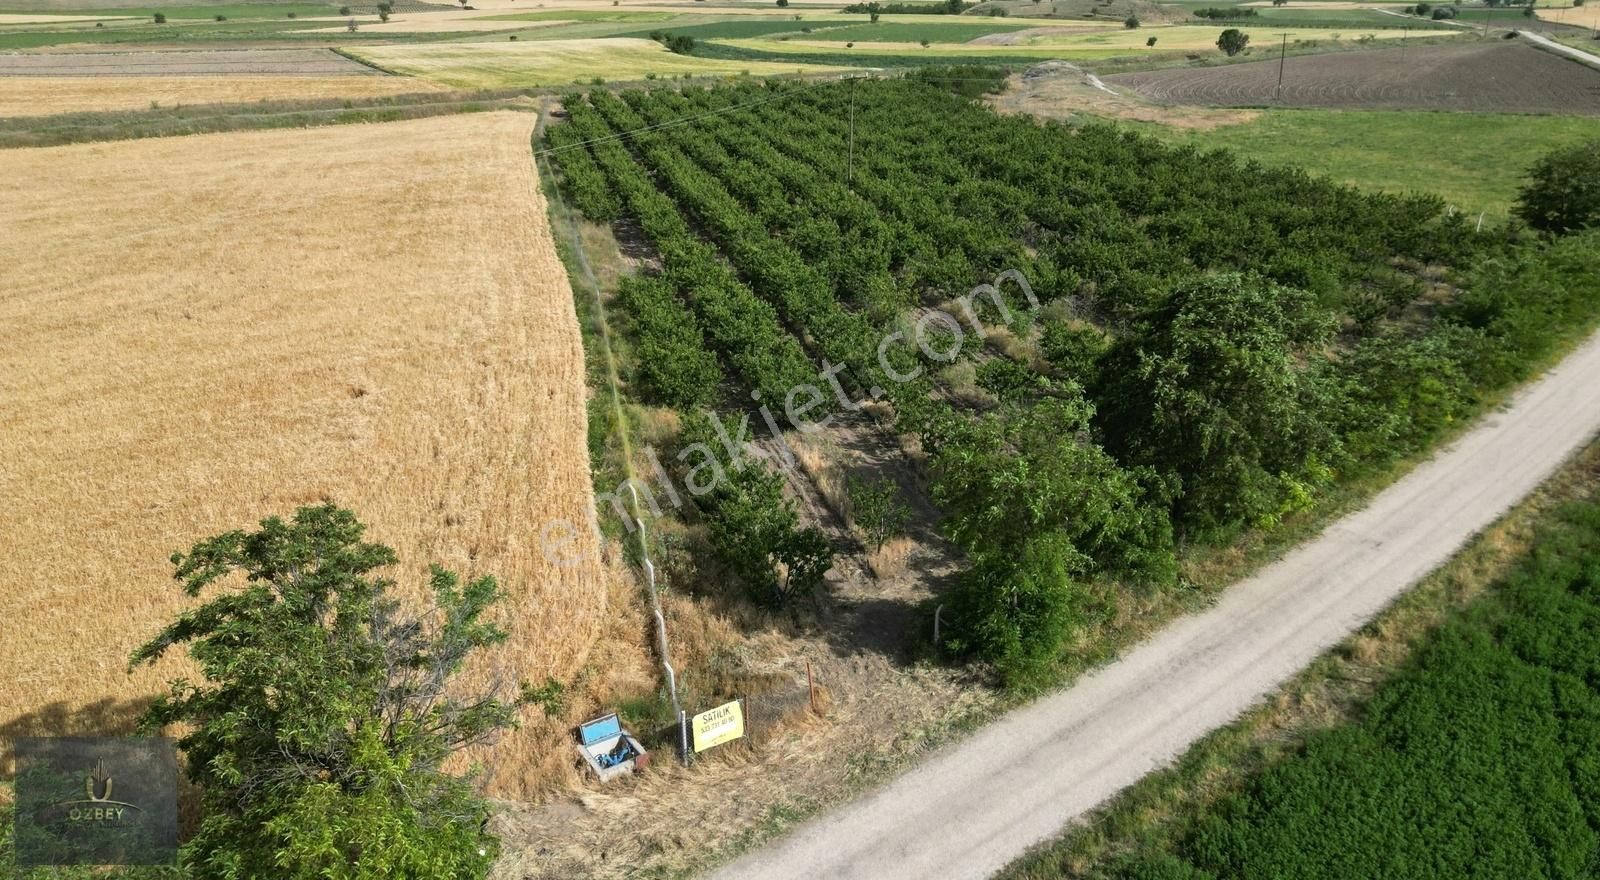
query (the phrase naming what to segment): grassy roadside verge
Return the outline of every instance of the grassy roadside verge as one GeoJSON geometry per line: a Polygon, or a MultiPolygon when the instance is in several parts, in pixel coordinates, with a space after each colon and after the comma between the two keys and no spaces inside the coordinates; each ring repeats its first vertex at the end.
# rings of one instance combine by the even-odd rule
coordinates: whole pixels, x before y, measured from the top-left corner
{"type": "Polygon", "coordinates": [[[1536,491],[1373,621],[1311,665],[1258,707],[1197,743],[1173,766],[1149,775],[1055,841],[1020,859],[1000,875],[1001,880],[1052,880],[1063,877],[1100,877],[1109,861],[1138,852],[1165,851],[1225,796],[1241,791],[1257,774],[1295,754],[1312,734],[1346,724],[1359,716],[1362,706],[1401,670],[1430,637],[1492,590],[1532,546],[1539,525],[1562,505],[1600,494],[1600,444],[1592,444],[1536,491]]]}

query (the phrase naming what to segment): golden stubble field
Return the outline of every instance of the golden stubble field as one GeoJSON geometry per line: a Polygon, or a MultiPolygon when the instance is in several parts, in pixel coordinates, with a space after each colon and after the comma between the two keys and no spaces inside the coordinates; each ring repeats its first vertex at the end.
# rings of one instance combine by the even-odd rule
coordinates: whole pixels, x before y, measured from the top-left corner
{"type": "Polygon", "coordinates": [[[303,100],[333,98],[367,98],[442,91],[440,87],[427,81],[403,77],[367,76],[0,76],[0,117],[17,117],[93,111],[127,111],[183,105],[256,102],[263,100],[303,100]]]}
{"type": "MultiPolygon", "coordinates": [[[[329,498],[355,510],[404,563],[395,574],[408,592],[419,590],[432,560],[468,574],[495,573],[511,595],[500,611],[512,639],[484,668],[535,681],[599,666],[614,677],[644,662],[608,611],[626,600],[627,588],[595,555],[571,567],[550,564],[538,543],[541,525],[554,517],[580,524],[575,546],[594,552],[582,348],[567,277],[554,249],[529,147],[534,115],[505,112],[403,122],[0,151],[0,194],[8,230],[0,239],[1,295],[0,420],[0,621],[0,744],[26,733],[83,733],[117,727],[133,702],[161,691],[186,660],[125,674],[128,653],[189,603],[172,579],[168,555],[200,538],[329,498]]],[[[486,755],[492,792],[515,797],[572,776],[564,724],[532,710],[526,727],[486,755]]]]}

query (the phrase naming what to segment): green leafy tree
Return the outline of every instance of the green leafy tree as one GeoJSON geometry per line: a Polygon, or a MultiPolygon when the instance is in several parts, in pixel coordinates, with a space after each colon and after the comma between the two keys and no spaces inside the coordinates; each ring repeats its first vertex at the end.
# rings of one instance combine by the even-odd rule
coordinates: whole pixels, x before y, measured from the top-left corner
{"type": "Polygon", "coordinates": [[[1137,29],[1141,24],[1140,19],[1135,15],[1131,14],[1123,21],[1125,29],[1137,29]]]}
{"type": "Polygon", "coordinates": [[[1146,43],[1146,47],[1154,47],[1157,43],[1158,37],[1152,36],[1147,38],[1146,43]]]}
{"type": "Polygon", "coordinates": [[[1536,229],[1554,233],[1568,233],[1600,226],[1600,138],[1553,151],[1537,161],[1528,171],[1527,181],[1520,192],[1516,212],[1520,218],[1536,229]]]}
{"type": "Polygon", "coordinates": [[[1235,273],[1204,276],[1178,286],[1111,355],[1097,399],[1104,402],[1100,421],[1111,449],[1124,462],[1152,467],[1180,488],[1176,509],[1178,523],[1204,532],[1249,523],[1267,525],[1290,504],[1303,503],[1304,477],[1322,477],[1322,465],[1333,450],[1330,434],[1317,418],[1319,387],[1308,378],[1299,354],[1321,343],[1332,330],[1331,319],[1306,293],[1235,273]]]}
{"type": "Polygon", "coordinates": [[[930,462],[934,500],[946,514],[942,529],[972,557],[1015,554],[1022,545],[1044,534],[1060,532],[1100,570],[1141,581],[1169,584],[1177,576],[1164,497],[1148,498],[1152,492],[1164,496],[1164,488],[1122,468],[1102,449],[1090,441],[1093,408],[1078,395],[1044,398],[1032,406],[1012,405],[976,420],[952,422],[930,462]]]}
{"type": "MultiPolygon", "coordinates": [[[[832,545],[817,527],[801,527],[794,503],[783,494],[784,478],[753,460],[736,467],[731,465],[716,489],[696,498],[707,527],[708,540],[715,555],[758,601],[780,604],[816,589],[832,564],[832,545]]],[[[686,425],[684,435],[693,442],[712,443],[698,419],[686,425]]]]}
{"type": "Polygon", "coordinates": [[[1079,579],[1089,567],[1089,562],[1061,533],[1046,533],[1022,544],[1013,552],[983,554],[960,578],[951,595],[951,636],[942,647],[955,653],[975,655],[993,664],[1002,683],[1011,690],[1031,692],[1051,682],[1063,648],[1081,618],[1079,579]]]}
{"type": "MultiPolygon", "coordinates": [[[[1075,326],[1061,321],[1052,321],[1044,325],[1040,340],[1040,351],[1047,362],[1064,378],[1070,379],[1086,386],[1090,385],[1096,373],[1098,360],[1107,348],[1104,334],[1088,326],[1075,326]]],[[[1147,45],[1153,45],[1154,37],[1147,39],[1147,45]]]]}
{"type": "Polygon", "coordinates": [[[1228,28],[1221,32],[1216,44],[1220,50],[1230,57],[1236,56],[1245,50],[1249,42],[1249,36],[1238,28],[1228,28]]]}
{"type": "Polygon", "coordinates": [[[505,700],[493,692],[463,696],[450,682],[470,655],[507,637],[482,616],[504,594],[488,575],[462,586],[457,576],[436,566],[431,572],[432,605],[422,616],[409,615],[391,595],[393,582],[375,573],[398,562],[390,548],[361,540],[365,529],[351,512],[327,504],[299,509],[291,521],[267,518],[256,532],[232,531],[196,543],[187,554],[174,554],[175,575],[190,598],[241,574],[243,583],[186,612],[131,655],[130,668],[155,661],[175,647],[185,647],[204,677],[199,684],[181,678],[148,711],[142,722],[147,731],[180,724],[188,776],[203,789],[203,820],[184,848],[184,862],[196,878],[279,878],[484,877],[498,844],[483,828],[489,809],[467,781],[439,769],[449,754],[513,726],[520,706],[537,698],[529,691],[505,700]]]}
{"type": "Polygon", "coordinates": [[[164,13],[156,12],[153,17],[153,22],[156,24],[163,24],[167,23],[167,18],[164,13]]]}
{"type": "Polygon", "coordinates": [[[910,518],[910,509],[901,499],[897,486],[891,478],[869,479],[852,476],[846,481],[852,519],[863,530],[874,549],[880,549],[888,539],[904,533],[910,518]]]}

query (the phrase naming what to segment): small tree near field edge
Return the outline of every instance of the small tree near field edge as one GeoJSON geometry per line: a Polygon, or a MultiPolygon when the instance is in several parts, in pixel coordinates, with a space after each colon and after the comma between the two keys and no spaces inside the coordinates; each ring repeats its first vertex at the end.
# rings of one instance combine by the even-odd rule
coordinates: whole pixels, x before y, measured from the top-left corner
{"type": "Polygon", "coordinates": [[[290,521],[269,517],[254,531],[231,531],[211,537],[172,557],[176,578],[190,598],[229,582],[204,604],[186,611],[130,656],[130,671],[182,645],[201,671],[201,681],[179,679],[149,708],[140,725],[147,731],[178,724],[189,777],[203,789],[201,825],[183,848],[184,867],[196,878],[483,877],[498,851],[497,840],[483,829],[489,806],[467,781],[440,769],[448,755],[511,728],[522,705],[559,701],[559,685],[502,698],[492,686],[466,693],[452,681],[470,656],[507,638],[484,614],[504,593],[488,575],[463,584],[454,573],[433,567],[430,603],[417,615],[390,596],[393,582],[377,572],[398,562],[391,548],[361,540],[365,529],[352,512],[325,504],[299,509],[290,521]]]}
{"type": "Polygon", "coordinates": [[[889,478],[868,479],[852,476],[847,479],[847,491],[852,519],[863,531],[874,551],[881,549],[888,539],[903,534],[910,518],[910,509],[901,499],[896,484],[889,478]]]}
{"type": "Polygon", "coordinates": [[[1249,35],[1236,28],[1230,28],[1222,31],[1215,45],[1229,57],[1236,56],[1245,50],[1249,42],[1249,35]]]}

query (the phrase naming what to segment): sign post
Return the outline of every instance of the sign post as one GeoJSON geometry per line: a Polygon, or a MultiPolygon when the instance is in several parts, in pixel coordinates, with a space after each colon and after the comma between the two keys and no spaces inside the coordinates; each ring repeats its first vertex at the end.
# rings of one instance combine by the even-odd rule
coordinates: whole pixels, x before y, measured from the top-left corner
{"type": "Polygon", "coordinates": [[[695,715],[692,720],[693,742],[693,752],[698,753],[711,748],[741,738],[745,735],[745,723],[743,707],[740,701],[736,700],[695,715]]]}

